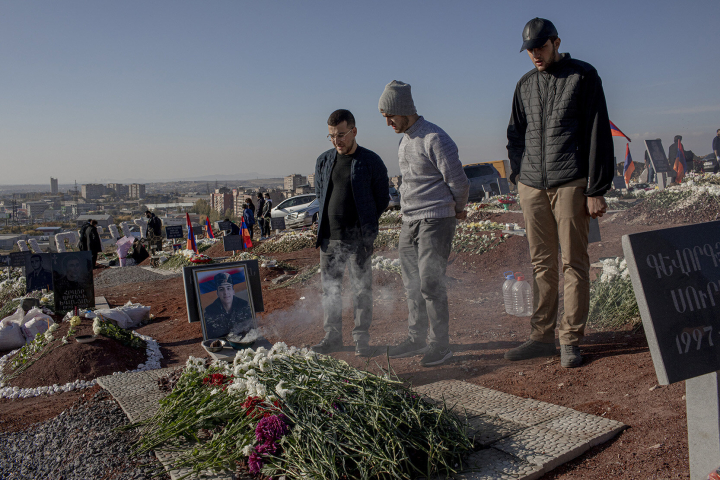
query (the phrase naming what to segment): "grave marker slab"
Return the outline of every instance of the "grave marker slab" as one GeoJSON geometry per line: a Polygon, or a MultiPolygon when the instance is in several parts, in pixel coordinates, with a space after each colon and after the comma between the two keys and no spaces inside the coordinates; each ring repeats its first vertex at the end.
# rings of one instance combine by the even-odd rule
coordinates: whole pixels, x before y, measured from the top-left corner
{"type": "Polygon", "coordinates": [[[244,250],[243,239],[241,235],[227,235],[223,237],[222,236],[223,242],[224,251],[244,250]]]}
{"type": "Polygon", "coordinates": [[[170,226],[165,226],[166,232],[166,236],[168,239],[183,238],[184,238],[183,228],[182,225],[174,225],[170,226]]]}
{"type": "Polygon", "coordinates": [[[95,306],[94,284],[91,252],[87,251],[76,252],[56,253],[51,254],[53,272],[54,308],[56,312],[64,312],[72,310],[75,306],[82,308],[91,308],[95,306]]]}
{"type": "Polygon", "coordinates": [[[613,187],[616,189],[620,190],[626,188],[625,180],[624,177],[617,176],[613,178],[613,187]]]}
{"type": "Polygon", "coordinates": [[[508,181],[506,178],[498,178],[497,181],[498,188],[501,195],[509,194],[510,192],[508,181]]]}
{"type": "Polygon", "coordinates": [[[283,217],[274,217],[270,219],[271,223],[271,229],[274,230],[283,230],[286,228],[285,223],[285,218],[283,217]]]}
{"type": "Polygon", "coordinates": [[[25,267],[26,262],[25,258],[29,255],[29,252],[12,252],[9,254],[10,260],[10,267],[25,267]]]}
{"type": "Polygon", "coordinates": [[[654,169],[656,173],[668,172],[669,168],[668,165],[668,161],[660,139],[653,140],[645,140],[646,148],[654,169]]]}
{"type": "Polygon", "coordinates": [[[720,383],[718,377],[720,366],[720,241],[720,221],[716,221],[622,236],[622,243],[641,317],[659,383],[665,385],[686,379],[686,393],[691,480],[703,480],[720,462],[720,383]]]}

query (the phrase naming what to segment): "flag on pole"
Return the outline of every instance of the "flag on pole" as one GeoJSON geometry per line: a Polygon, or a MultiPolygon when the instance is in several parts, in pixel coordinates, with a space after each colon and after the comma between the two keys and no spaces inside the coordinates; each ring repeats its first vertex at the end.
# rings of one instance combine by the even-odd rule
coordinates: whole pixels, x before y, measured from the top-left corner
{"type": "Polygon", "coordinates": [[[630,179],[635,169],[634,165],[629,149],[629,142],[626,146],[626,152],[624,164],[624,177],[626,186],[629,188],[630,179]]]}
{"type": "Polygon", "coordinates": [[[631,139],[626,135],[611,121],[610,120],[611,135],[613,136],[617,136],[626,138],[631,143],[631,139]]]}
{"type": "Polygon", "coordinates": [[[245,249],[252,248],[253,246],[249,231],[243,217],[241,225],[241,233],[243,240],[243,246],[245,249]]]}
{"type": "Polygon", "coordinates": [[[193,230],[192,224],[190,220],[189,213],[186,213],[186,218],[188,231],[187,250],[193,250],[197,255],[198,251],[197,246],[195,239],[195,236],[193,230]]]}
{"type": "Polygon", "coordinates": [[[673,169],[677,172],[675,182],[679,184],[683,179],[687,168],[685,156],[680,140],[678,140],[677,145],[677,153],[673,169]]]}
{"type": "Polygon", "coordinates": [[[208,238],[215,238],[211,225],[209,221],[209,217],[206,216],[206,226],[207,234],[208,238]]]}

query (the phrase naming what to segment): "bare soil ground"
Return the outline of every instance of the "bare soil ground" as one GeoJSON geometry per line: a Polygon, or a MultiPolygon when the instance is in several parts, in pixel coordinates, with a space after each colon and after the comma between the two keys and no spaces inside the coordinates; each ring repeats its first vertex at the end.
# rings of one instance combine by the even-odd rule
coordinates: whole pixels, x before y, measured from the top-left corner
{"type": "MultiPolygon", "coordinates": [[[[482,255],[452,253],[447,274],[449,299],[451,304],[451,347],[455,354],[450,362],[439,367],[426,369],[419,365],[419,357],[390,360],[390,367],[417,386],[444,379],[458,379],[517,395],[541,400],[621,421],[630,427],[612,440],[545,475],[543,480],[564,480],[585,478],[642,479],[689,478],[684,382],[659,388],[643,332],[628,330],[601,332],[589,328],[582,348],[586,361],[580,369],[564,369],[559,364],[559,356],[512,363],[503,359],[503,352],[525,341],[529,333],[529,320],[505,314],[501,293],[502,271],[532,271],[525,237],[514,236],[496,249],[482,255]]],[[[130,300],[151,306],[156,320],[138,330],[160,342],[164,366],[182,365],[189,355],[203,356],[200,325],[188,323],[181,277],[98,290],[96,294],[105,296],[111,305],[121,305],[130,300]]],[[[319,276],[314,277],[304,285],[270,290],[271,281],[279,272],[261,269],[265,310],[258,319],[271,342],[283,341],[290,345],[311,346],[323,337],[319,276]]],[[[376,345],[378,356],[368,360],[355,357],[351,345],[351,298],[344,297],[344,337],[347,349],[334,355],[360,368],[387,367],[385,348],[403,340],[407,333],[407,309],[400,275],[379,270],[374,276],[374,309],[371,344],[376,345]]],[[[83,392],[70,393],[19,401],[0,401],[0,431],[12,430],[54,416],[82,396],[83,392]]],[[[621,235],[678,225],[669,223],[649,225],[628,221],[628,215],[610,214],[601,219],[602,241],[589,247],[592,262],[605,257],[622,256],[621,235]]],[[[302,268],[317,264],[319,255],[314,248],[271,256],[302,268]]],[[[480,218],[523,225],[522,215],[518,213],[480,214],[480,218]]],[[[395,259],[397,252],[392,249],[376,253],[395,259]]],[[[213,256],[226,256],[216,247],[205,253],[213,256]]]]}

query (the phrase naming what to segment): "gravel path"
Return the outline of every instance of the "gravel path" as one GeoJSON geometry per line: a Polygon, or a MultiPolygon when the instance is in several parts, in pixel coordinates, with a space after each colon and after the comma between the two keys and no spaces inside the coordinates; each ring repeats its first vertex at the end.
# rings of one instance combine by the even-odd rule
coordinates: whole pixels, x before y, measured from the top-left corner
{"type": "Polygon", "coordinates": [[[105,270],[93,280],[96,288],[102,288],[111,287],[133,283],[151,282],[169,279],[181,275],[181,273],[170,275],[165,275],[153,272],[138,266],[130,266],[132,267],[114,268],[110,268],[105,270]]]}
{"type": "MultiPolygon", "coordinates": [[[[114,429],[128,423],[126,416],[106,391],[99,391],[87,405],[68,409],[53,419],[40,423],[20,432],[0,434],[0,478],[10,480],[49,478],[67,480],[105,479],[110,480],[151,479],[154,468],[160,465],[152,454],[134,456],[131,451],[133,432],[113,432],[114,429]]],[[[168,474],[164,473],[158,479],[169,479],[168,474]]]]}

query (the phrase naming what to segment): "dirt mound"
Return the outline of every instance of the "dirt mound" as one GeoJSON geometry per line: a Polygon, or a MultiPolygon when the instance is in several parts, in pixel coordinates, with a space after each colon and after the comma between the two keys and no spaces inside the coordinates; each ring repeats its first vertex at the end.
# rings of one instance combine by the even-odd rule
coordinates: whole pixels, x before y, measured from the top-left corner
{"type": "Polygon", "coordinates": [[[233,253],[231,252],[225,252],[223,242],[219,241],[208,249],[201,253],[211,258],[228,257],[233,253]]]}
{"type": "MultiPolygon", "coordinates": [[[[78,380],[90,380],[119,371],[133,370],[140,364],[145,362],[146,356],[145,350],[131,348],[123,345],[115,340],[100,335],[94,342],[86,344],[80,344],[72,337],[67,345],[60,345],[60,340],[67,332],[69,328],[69,322],[60,323],[58,330],[53,334],[56,340],[51,345],[52,351],[40,358],[15,379],[9,382],[9,386],[16,386],[22,388],[31,388],[56,384],[61,385],[78,380]]],[[[78,335],[92,335],[92,320],[83,319],[82,323],[76,330],[78,335]]]]}
{"type": "Polygon", "coordinates": [[[702,223],[720,219],[720,204],[718,197],[705,193],[693,195],[689,192],[674,192],[668,189],[667,193],[663,192],[652,194],[642,201],[625,211],[617,214],[616,222],[623,222],[629,225],[675,225],[691,223],[702,223]]]}

